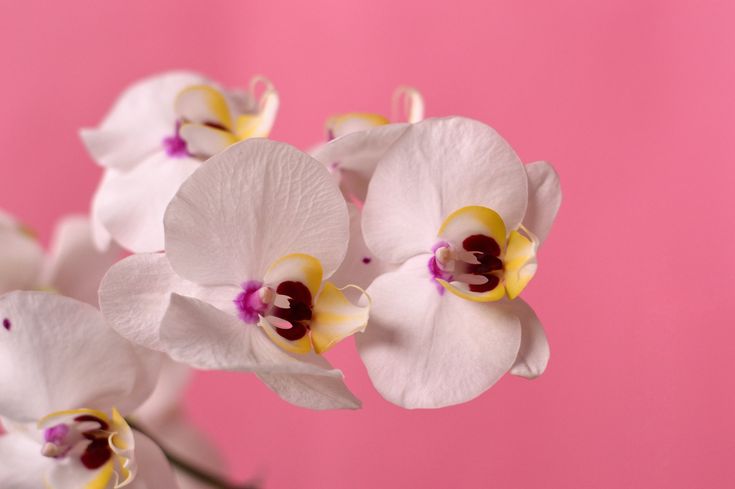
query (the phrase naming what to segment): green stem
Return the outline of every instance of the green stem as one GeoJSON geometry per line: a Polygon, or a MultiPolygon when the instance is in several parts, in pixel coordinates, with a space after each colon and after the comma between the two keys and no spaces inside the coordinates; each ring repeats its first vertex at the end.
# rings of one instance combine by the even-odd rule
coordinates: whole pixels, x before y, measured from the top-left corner
{"type": "Polygon", "coordinates": [[[192,465],[178,456],[166,450],[160,442],[146,430],[136,423],[128,418],[127,421],[129,426],[133,429],[141,433],[149,438],[160,447],[166,457],[173,467],[195,479],[208,485],[215,489],[260,489],[258,485],[253,483],[236,484],[232,483],[217,475],[192,465]]]}

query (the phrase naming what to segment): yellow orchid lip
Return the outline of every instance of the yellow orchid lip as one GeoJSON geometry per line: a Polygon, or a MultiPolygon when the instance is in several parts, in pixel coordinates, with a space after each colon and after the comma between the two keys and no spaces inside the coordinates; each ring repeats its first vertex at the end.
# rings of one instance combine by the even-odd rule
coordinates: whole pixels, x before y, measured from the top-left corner
{"type": "Polygon", "coordinates": [[[239,141],[256,137],[267,137],[274,123],[279,104],[278,93],[270,82],[264,77],[254,77],[251,82],[248,99],[257,103],[244,103],[235,95],[227,93],[211,85],[192,85],[182,90],[175,99],[174,108],[178,118],[174,135],[164,139],[163,144],[168,155],[173,157],[194,156],[205,160],[239,141]],[[262,85],[262,92],[257,99],[255,92],[262,85]]]}
{"type": "Polygon", "coordinates": [[[482,206],[466,206],[453,212],[444,220],[438,232],[438,236],[441,240],[435,245],[428,266],[433,279],[441,286],[440,292],[447,290],[453,294],[464,299],[477,302],[486,302],[497,301],[507,296],[510,300],[516,298],[530,281],[536,271],[536,255],[537,241],[531,233],[524,228],[507,233],[505,224],[500,215],[493,210],[482,206]]]}
{"type": "Polygon", "coordinates": [[[368,297],[365,304],[355,304],[346,297],[345,291],[357,289],[365,298],[365,292],[355,286],[348,286],[341,289],[328,282],[322,282],[323,273],[321,263],[311,255],[296,253],[287,255],[275,261],[267,270],[263,281],[249,281],[243,284],[243,290],[234,301],[242,320],[250,324],[258,324],[278,346],[289,352],[303,354],[313,351],[319,354],[323,353],[345,338],[364,329],[367,323],[370,305],[368,297]]]}
{"type": "Polygon", "coordinates": [[[59,460],[72,456],[78,457],[83,467],[95,473],[94,477],[86,483],[85,489],[103,489],[109,487],[112,481],[115,489],[129,485],[133,480],[137,472],[133,457],[134,445],[132,430],[118,410],[113,408],[110,415],[95,409],[82,408],[60,411],[49,414],[38,421],[37,425],[43,432],[44,443],[41,455],[59,460]]]}

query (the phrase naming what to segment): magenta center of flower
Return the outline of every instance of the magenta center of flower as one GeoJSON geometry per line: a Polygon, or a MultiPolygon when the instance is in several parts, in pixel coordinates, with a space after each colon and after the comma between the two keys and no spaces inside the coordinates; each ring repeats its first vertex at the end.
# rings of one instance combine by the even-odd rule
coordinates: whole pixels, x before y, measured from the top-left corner
{"type": "Polygon", "coordinates": [[[234,300],[240,319],[249,324],[257,324],[261,317],[272,316],[288,322],[291,326],[287,328],[275,327],[277,334],[290,341],[294,341],[302,338],[309,332],[313,306],[311,291],[303,283],[296,281],[283,281],[275,288],[264,286],[260,281],[247,281],[243,286],[243,290],[234,300]]]}
{"type": "Polygon", "coordinates": [[[95,470],[101,467],[111,459],[112,453],[109,443],[109,427],[106,422],[92,415],[82,415],[74,418],[73,422],[69,424],[63,423],[45,429],[43,433],[45,443],[42,449],[42,455],[50,458],[61,459],[71,456],[79,457],[82,464],[89,470],[95,470]]]}
{"type": "MultiPolygon", "coordinates": [[[[456,281],[465,283],[471,292],[485,293],[495,289],[500,283],[504,267],[501,258],[501,247],[494,238],[485,235],[475,234],[464,239],[459,247],[444,241],[439,242],[432,247],[433,254],[428,263],[428,267],[433,280],[456,281]]],[[[439,291],[442,295],[445,289],[439,285],[439,291]]]]}
{"type": "Polygon", "coordinates": [[[174,158],[182,158],[190,155],[187,149],[187,142],[181,137],[180,132],[181,122],[177,120],[176,124],[174,134],[165,138],[162,143],[167,155],[174,158]]]}

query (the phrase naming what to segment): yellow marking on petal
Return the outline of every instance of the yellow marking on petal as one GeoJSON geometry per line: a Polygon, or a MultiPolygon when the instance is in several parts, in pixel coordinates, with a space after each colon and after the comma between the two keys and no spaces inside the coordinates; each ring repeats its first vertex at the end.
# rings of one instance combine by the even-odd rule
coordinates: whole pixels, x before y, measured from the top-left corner
{"type": "Polygon", "coordinates": [[[369,113],[356,113],[349,113],[333,116],[328,119],[325,126],[327,131],[332,137],[336,138],[349,133],[365,130],[391,123],[389,119],[379,114],[369,113]]]}
{"type": "Polygon", "coordinates": [[[59,411],[45,416],[38,421],[37,426],[38,429],[44,429],[60,418],[76,417],[83,415],[91,415],[103,421],[109,425],[111,424],[110,420],[104,412],[92,409],[81,408],[83,409],[65,410],[59,411]]]}
{"type": "Polygon", "coordinates": [[[533,236],[530,238],[516,231],[512,231],[509,237],[507,249],[504,259],[505,277],[505,281],[508,297],[512,299],[516,298],[528,284],[535,274],[536,270],[536,253],[537,243],[533,236]]]}
{"type": "Polygon", "coordinates": [[[228,130],[232,130],[232,120],[228,103],[226,97],[217,89],[208,85],[193,85],[182,90],[176,97],[174,104],[176,114],[187,121],[202,124],[208,123],[220,125],[224,127],[228,130]]]}
{"type": "Polygon", "coordinates": [[[300,253],[294,253],[282,257],[272,263],[266,272],[264,278],[265,283],[275,288],[280,283],[286,281],[294,281],[303,283],[309,290],[313,300],[319,291],[322,282],[323,270],[320,261],[311,255],[300,253]]]}
{"type": "Polygon", "coordinates": [[[364,331],[368,321],[370,306],[370,298],[363,289],[353,285],[349,285],[341,289],[330,283],[326,282],[314,305],[311,323],[311,337],[315,352],[320,354],[328,350],[341,340],[358,332],[364,331]],[[346,297],[343,291],[352,288],[358,290],[368,299],[368,304],[364,306],[355,305],[346,297]]]}
{"type": "Polygon", "coordinates": [[[132,436],[132,430],[125,419],[116,408],[113,408],[112,413],[112,423],[115,433],[110,440],[112,449],[123,450],[128,450],[132,436]]]}
{"type": "Polygon", "coordinates": [[[186,143],[188,152],[194,155],[201,156],[207,158],[217,154],[238,141],[238,139],[235,135],[228,131],[197,123],[183,123],[179,131],[180,136],[186,143]]]}
{"type": "Polygon", "coordinates": [[[299,354],[304,354],[309,353],[312,349],[311,340],[308,333],[300,339],[294,341],[290,341],[278,334],[275,327],[268,322],[266,318],[261,318],[259,324],[274,343],[283,349],[289,352],[299,354]]]}
{"type": "Polygon", "coordinates": [[[244,114],[239,116],[236,121],[235,128],[235,133],[240,140],[258,137],[268,137],[274,124],[280,103],[279,95],[271,85],[263,94],[259,100],[258,114],[244,114]]]}
{"type": "Polygon", "coordinates": [[[489,291],[480,293],[481,292],[474,292],[460,288],[444,280],[436,278],[436,280],[447,290],[453,294],[461,298],[475,302],[490,302],[497,301],[503,298],[505,294],[505,288],[501,282],[493,289],[489,291]]]}
{"type": "Polygon", "coordinates": [[[116,489],[126,486],[132,482],[136,474],[136,466],[133,459],[134,451],[134,437],[132,429],[125,419],[117,409],[113,407],[112,414],[112,432],[108,440],[111,450],[115,453],[115,457],[118,467],[116,474],[116,481],[114,487],[116,489]]]}
{"type": "Polygon", "coordinates": [[[114,463],[112,460],[108,462],[98,470],[98,475],[86,485],[84,489],[106,489],[114,473],[114,463]]]}
{"type": "Polygon", "coordinates": [[[465,206],[451,213],[443,222],[438,232],[438,236],[452,242],[459,244],[467,237],[478,234],[489,236],[497,242],[502,252],[504,248],[506,239],[506,228],[503,220],[499,214],[493,210],[482,206],[465,206]]]}

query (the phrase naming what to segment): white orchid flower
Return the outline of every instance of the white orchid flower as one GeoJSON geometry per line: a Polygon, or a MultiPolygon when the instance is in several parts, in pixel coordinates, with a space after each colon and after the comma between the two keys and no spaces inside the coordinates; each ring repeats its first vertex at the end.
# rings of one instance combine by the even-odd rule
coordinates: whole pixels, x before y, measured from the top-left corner
{"type": "Polygon", "coordinates": [[[204,160],[239,140],[268,135],[274,123],[279,103],[278,95],[269,81],[261,77],[254,78],[247,92],[224,90],[201,75],[187,72],[170,72],[137,82],[124,92],[98,128],[81,130],[81,137],[93,159],[106,169],[93,200],[92,209],[96,243],[103,249],[111,239],[133,252],[150,252],[162,250],[164,245],[162,220],[165,209],[182,182],[197,169],[204,160]]]}
{"type": "Polygon", "coordinates": [[[165,213],[166,254],[142,254],[125,259],[110,270],[99,289],[102,312],[123,336],[143,346],[168,353],[173,359],[203,369],[254,371],[277,394],[296,405],[317,409],[359,407],[359,402],[344,385],[341,372],[333,369],[320,354],[345,337],[364,329],[369,311],[364,297],[349,301],[342,290],[325,281],[339,265],[345,254],[349,232],[346,204],[324,165],[286,144],[260,139],[235,144],[211,159],[184,183],[165,213]]]}
{"type": "Polygon", "coordinates": [[[548,233],[562,199],[558,178],[552,167],[544,162],[524,166],[508,143],[491,128],[473,120],[455,117],[427,120],[409,127],[382,157],[371,180],[364,209],[362,227],[366,244],[377,258],[401,267],[378,277],[367,290],[373,300],[370,326],[358,339],[358,349],[376,389],[389,401],[408,408],[433,408],[465,402],[481,394],[508,371],[531,379],[544,371],[549,357],[548,341],[534,312],[518,296],[537,270],[536,249],[548,233]]]}
{"type": "Polygon", "coordinates": [[[7,214],[0,212],[0,294],[14,290],[51,290],[96,306],[98,286],[103,276],[109,268],[120,256],[121,250],[112,244],[106,251],[98,251],[93,242],[91,225],[89,219],[83,216],[71,215],[60,220],[56,227],[51,242],[50,250],[47,254],[30,231],[7,214]]]}
{"type": "Polygon", "coordinates": [[[108,489],[126,487],[133,489],[165,489],[177,487],[165,456],[151,440],[131,429],[123,417],[137,407],[150,394],[157,372],[157,364],[148,356],[141,356],[135,346],[126,341],[106,325],[100,312],[90,305],[53,293],[15,291],[0,297],[0,392],[0,415],[13,430],[0,436],[0,487],[16,489],[108,489]]]}

